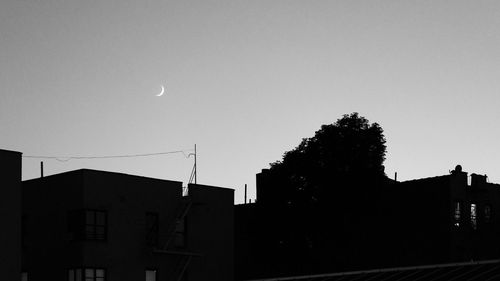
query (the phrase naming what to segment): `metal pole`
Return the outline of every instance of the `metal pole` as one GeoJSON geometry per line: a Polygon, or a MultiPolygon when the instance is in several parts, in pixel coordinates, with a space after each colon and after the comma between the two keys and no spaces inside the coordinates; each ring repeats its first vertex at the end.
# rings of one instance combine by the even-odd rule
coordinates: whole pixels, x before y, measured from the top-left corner
{"type": "Polygon", "coordinates": [[[245,184],[244,199],[244,204],[248,203],[247,202],[247,184],[245,184]]]}
{"type": "Polygon", "coordinates": [[[196,143],[194,148],[195,152],[194,155],[195,159],[194,167],[195,171],[194,169],[195,184],[197,184],[197,156],[196,143]]]}

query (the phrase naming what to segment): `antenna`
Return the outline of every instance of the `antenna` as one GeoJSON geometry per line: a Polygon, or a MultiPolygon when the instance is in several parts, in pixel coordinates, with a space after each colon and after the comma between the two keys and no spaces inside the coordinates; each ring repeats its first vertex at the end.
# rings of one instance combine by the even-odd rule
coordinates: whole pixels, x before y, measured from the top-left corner
{"type": "Polygon", "coordinates": [[[196,143],[194,146],[194,152],[195,150],[194,155],[194,179],[196,185],[197,183],[197,156],[196,143]]]}
{"type": "Polygon", "coordinates": [[[247,202],[247,184],[245,184],[244,197],[244,204],[248,203],[247,202]]]}
{"type": "Polygon", "coordinates": [[[195,154],[191,153],[187,156],[189,156],[193,155],[194,157],[194,163],[193,167],[189,181],[189,183],[192,183],[194,179],[194,183],[197,184],[197,154],[196,145],[195,143],[194,149],[194,153],[195,154]]]}

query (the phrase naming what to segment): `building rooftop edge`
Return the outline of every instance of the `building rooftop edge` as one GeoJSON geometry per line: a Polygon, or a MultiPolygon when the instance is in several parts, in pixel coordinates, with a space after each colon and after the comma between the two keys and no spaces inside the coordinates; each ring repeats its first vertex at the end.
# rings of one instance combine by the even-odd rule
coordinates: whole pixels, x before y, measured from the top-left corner
{"type": "Polygon", "coordinates": [[[182,185],[182,181],[176,181],[172,180],[155,178],[138,175],[109,171],[98,170],[92,169],[85,168],[81,169],[73,170],[55,174],[53,174],[42,177],[32,178],[34,179],[23,180],[23,182],[27,182],[39,180],[46,178],[60,176],[75,173],[88,173],[86,172],[97,174],[119,175],[124,176],[139,178],[143,178],[151,180],[161,181],[168,182],[173,182],[182,185]]]}
{"type": "Polygon", "coordinates": [[[22,152],[11,150],[4,149],[0,149],[0,152],[13,153],[22,154],[22,152]]]}
{"type": "Polygon", "coordinates": [[[440,178],[448,177],[452,174],[447,174],[449,175],[444,175],[428,177],[420,178],[416,179],[412,179],[404,181],[399,181],[396,183],[406,183],[418,181],[424,180],[428,180],[440,178]]]}
{"type": "Polygon", "coordinates": [[[234,192],[236,190],[233,188],[224,187],[209,185],[199,184],[189,183],[188,186],[189,189],[189,186],[199,186],[205,188],[213,188],[218,189],[229,190],[234,192]]]}

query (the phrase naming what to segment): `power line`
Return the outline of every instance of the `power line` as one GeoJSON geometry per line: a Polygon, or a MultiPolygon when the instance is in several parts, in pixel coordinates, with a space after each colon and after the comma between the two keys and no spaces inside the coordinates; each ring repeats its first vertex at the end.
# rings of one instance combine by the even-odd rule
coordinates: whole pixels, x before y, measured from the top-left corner
{"type": "Polygon", "coordinates": [[[62,162],[66,162],[72,160],[79,160],[100,159],[104,159],[125,158],[144,157],[164,155],[171,154],[182,153],[185,158],[189,158],[194,153],[187,153],[194,150],[190,149],[186,149],[184,150],[172,151],[164,152],[160,152],[140,154],[113,155],[97,156],[52,156],[30,155],[22,155],[23,158],[46,159],[51,159],[56,160],[62,162]]]}

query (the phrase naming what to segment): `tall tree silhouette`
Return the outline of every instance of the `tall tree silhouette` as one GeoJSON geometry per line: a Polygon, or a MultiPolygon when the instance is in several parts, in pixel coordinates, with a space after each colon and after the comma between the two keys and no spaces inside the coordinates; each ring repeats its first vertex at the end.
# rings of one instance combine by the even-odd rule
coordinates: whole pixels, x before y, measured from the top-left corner
{"type": "Polygon", "coordinates": [[[383,164],[386,152],[385,139],[382,128],[376,123],[371,123],[356,112],[345,115],[332,124],[322,126],[313,137],[303,139],[296,148],[285,153],[282,160],[272,163],[269,170],[265,170],[257,176],[258,200],[258,213],[254,219],[259,222],[252,246],[263,265],[276,274],[302,274],[332,270],[332,264],[339,270],[353,269],[350,259],[360,261],[359,252],[351,249],[370,249],[371,245],[367,241],[373,241],[366,237],[374,232],[366,231],[353,232],[353,229],[377,229],[377,206],[381,188],[388,180],[385,175],[383,164]]]}
{"type": "Polygon", "coordinates": [[[343,188],[353,185],[358,185],[363,182],[378,180],[385,178],[384,168],[383,164],[386,152],[385,139],[382,128],[376,123],[370,124],[367,119],[355,112],[350,114],[345,114],[333,124],[324,125],[310,138],[306,138],[294,149],[285,153],[282,160],[271,164],[270,175],[280,182],[279,186],[270,186],[266,188],[277,188],[281,196],[275,196],[279,202],[273,203],[294,204],[302,205],[314,203],[325,199],[331,200],[330,196],[336,193],[336,189],[343,188]]]}

